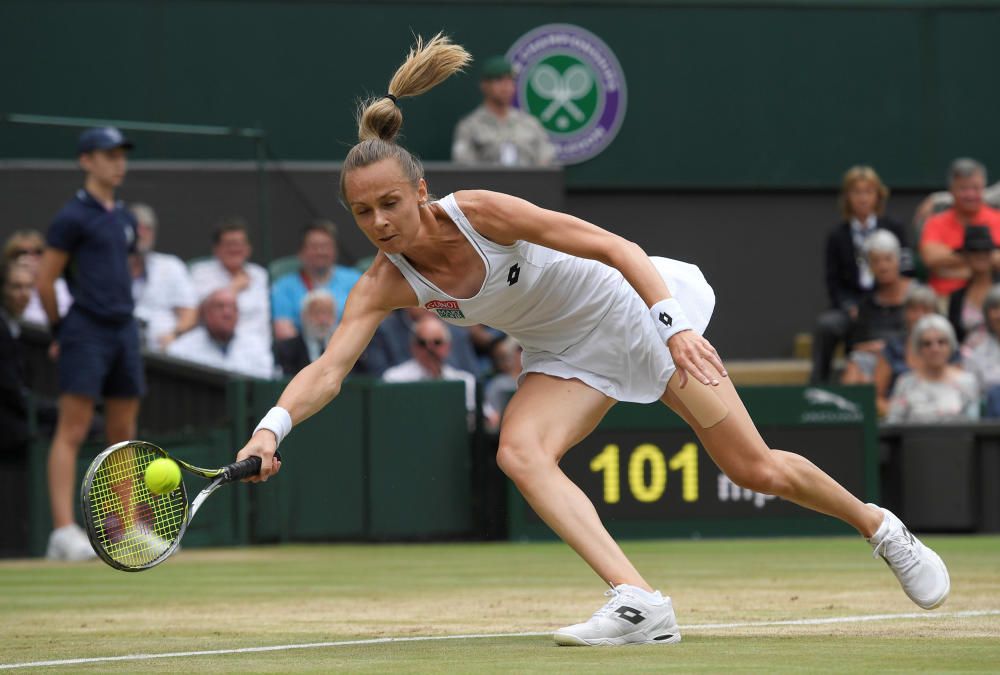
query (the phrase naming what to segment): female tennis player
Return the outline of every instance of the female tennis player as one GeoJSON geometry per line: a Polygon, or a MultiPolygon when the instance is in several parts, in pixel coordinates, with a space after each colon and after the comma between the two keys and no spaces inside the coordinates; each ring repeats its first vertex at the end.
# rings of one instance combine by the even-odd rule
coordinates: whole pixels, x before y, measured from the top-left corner
{"type": "Polygon", "coordinates": [[[696,266],[663,258],[650,258],[638,245],[570,215],[546,210],[509,195],[477,190],[463,191],[432,201],[418,160],[394,141],[403,122],[397,100],[423,93],[469,63],[467,51],[439,35],[426,44],[419,40],[392,79],[386,96],[367,101],[358,112],[360,141],[347,155],[341,175],[341,192],[359,227],[379,250],[375,262],[350,292],[343,318],[320,359],[299,372],[236,457],[261,456],[263,481],[280,470],[272,454],[293,425],[316,413],[338,394],[342,382],[382,321],[395,308],[421,306],[458,325],[484,323],[509,333],[523,345],[524,373],[502,421],[497,462],[541,518],[610,585],[610,600],[586,622],[557,630],[554,641],[564,645],[668,644],[681,641],[671,602],[641,576],[603,526],[591,501],[558,467],[562,454],[589,434],[616,401],[663,402],[688,422],[716,464],[737,484],[838,518],[854,526],[887,562],[914,603],[929,609],[942,604],[949,591],[949,576],[941,558],[914,538],[891,512],[861,502],[804,457],[767,447],[744,407],[714,347],[702,336],[714,307],[714,293],[696,266]]]}

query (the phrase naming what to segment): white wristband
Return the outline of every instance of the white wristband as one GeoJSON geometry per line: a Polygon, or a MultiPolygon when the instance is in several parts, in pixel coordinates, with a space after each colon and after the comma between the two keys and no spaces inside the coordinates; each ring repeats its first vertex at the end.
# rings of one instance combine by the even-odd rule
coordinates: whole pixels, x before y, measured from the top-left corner
{"type": "Polygon", "coordinates": [[[693,327],[680,304],[675,298],[668,298],[658,302],[650,308],[650,313],[659,334],[664,343],[676,333],[686,330],[691,330],[693,327]]]}
{"type": "Polygon", "coordinates": [[[292,426],[292,422],[289,412],[283,408],[275,406],[270,409],[254,430],[254,434],[261,429],[265,429],[274,433],[277,442],[276,447],[279,445],[291,430],[292,426]]]}

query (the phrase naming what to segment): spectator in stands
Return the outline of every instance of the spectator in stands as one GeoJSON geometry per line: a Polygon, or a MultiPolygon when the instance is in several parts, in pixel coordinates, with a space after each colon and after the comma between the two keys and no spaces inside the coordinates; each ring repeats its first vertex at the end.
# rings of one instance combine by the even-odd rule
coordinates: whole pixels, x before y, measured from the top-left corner
{"type": "Polygon", "coordinates": [[[824,383],[830,379],[832,359],[837,345],[847,338],[851,324],[858,316],[858,307],[863,293],[873,290],[875,279],[864,252],[865,241],[880,228],[892,232],[900,243],[900,269],[907,274],[912,268],[912,254],[909,248],[909,239],[902,225],[884,216],[889,191],[875,171],[869,166],[853,166],[843,176],[839,205],[844,220],[829,233],[826,241],[825,276],[831,308],[819,316],[813,339],[813,363],[811,379],[812,383],[824,383]]]}
{"type": "Polygon", "coordinates": [[[25,363],[19,340],[21,329],[20,320],[35,288],[34,274],[26,265],[4,261],[0,266],[0,282],[2,286],[2,303],[0,307],[0,352],[3,356],[0,360],[0,423],[4,429],[0,439],[0,461],[22,461],[26,458],[29,439],[28,410],[26,387],[25,363]]]}
{"type": "Polygon", "coordinates": [[[39,293],[54,339],[52,352],[58,355],[59,414],[48,462],[48,479],[54,530],[50,536],[47,558],[77,560],[96,557],[85,534],[74,521],[77,455],[91,424],[97,399],[103,396],[106,436],[110,444],[134,438],[141,395],[145,389],[138,326],[135,320],[128,260],[137,236],[135,219],[114,196],[125,177],[127,165],[126,151],[133,146],[116,128],[103,127],[84,130],[78,141],[79,164],[86,173],[84,186],[58,213],[49,228],[38,278],[39,293]],[[65,273],[74,301],[64,320],[60,321],[54,282],[65,273]]]}
{"type": "MultiPolygon", "coordinates": [[[[416,323],[424,317],[435,316],[422,307],[410,307],[393,311],[379,326],[369,346],[365,351],[360,360],[365,372],[379,377],[388,369],[411,359],[411,342],[416,323]]],[[[478,377],[482,372],[469,329],[465,327],[446,324],[450,337],[450,345],[445,362],[451,367],[468,372],[478,377]]]]}
{"type": "MultiPolygon", "coordinates": [[[[954,206],[929,218],[924,226],[920,242],[920,254],[929,271],[929,283],[939,296],[947,296],[966,285],[971,275],[967,260],[957,252],[962,246],[967,225],[979,225],[989,228],[993,241],[1000,244],[1000,212],[984,204],[983,195],[986,179],[986,169],[982,164],[970,158],[960,158],[953,162],[949,171],[950,191],[954,198],[954,206]]],[[[994,251],[992,261],[994,268],[1000,269],[1000,256],[994,251]]]]}
{"type": "Polygon", "coordinates": [[[275,358],[284,375],[293,375],[320,356],[324,351],[336,325],[336,303],[331,293],[322,287],[307,292],[301,303],[301,312],[302,330],[294,337],[277,341],[275,345],[275,358]]]}
{"type": "Polygon", "coordinates": [[[982,306],[985,297],[995,283],[1000,282],[1000,271],[993,267],[992,261],[993,251],[997,248],[988,228],[984,226],[970,225],[965,228],[964,242],[958,252],[965,261],[971,274],[968,284],[949,295],[948,315],[960,344],[970,347],[985,337],[986,332],[982,306]]]}
{"type": "Polygon", "coordinates": [[[842,379],[842,384],[860,384],[872,382],[878,356],[885,347],[887,339],[902,338],[905,334],[903,304],[912,281],[900,273],[900,242],[891,231],[881,228],[868,237],[864,247],[865,256],[874,279],[874,288],[863,295],[859,302],[857,320],[852,324],[848,340],[852,347],[842,379]]]}
{"type": "Polygon", "coordinates": [[[329,291],[336,301],[336,316],[341,316],[349,292],[361,275],[358,270],[337,264],[338,252],[336,238],[336,226],[330,220],[315,220],[304,228],[298,255],[301,263],[300,269],[277,280],[272,287],[273,326],[275,339],[281,340],[293,337],[301,330],[300,310],[303,298],[310,290],[323,288],[329,291]]]}
{"type": "MultiPolygon", "coordinates": [[[[26,266],[34,278],[37,278],[38,269],[45,246],[44,238],[41,233],[36,230],[16,230],[7,240],[4,247],[4,260],[10,263],[17,262],[26,266]]],[[[36,284],[33,281],[31,296],[22,318],[26,322],[44,326],[48,326],[48,319],[40,301],[36,284]]],[[[65,279],[61,277],[55,281],[55,287],[59,317],[65,317],[73,300],[65,279]]]]}
{"type": "Polygon", "coordinates": [[[491,419],[487,419],[487,429],[492,430],[498,429],[500,418],[507,404],[517,389],[518,379],[522,371],[522,363],[521,359],[522,349],[518,341],[511,337],[506,337],[494,343],[492,352],[495,374],[486,384],[483,399],[485,409],[496,411],[495,425],[491,419]]]}
{"type": "Polygon", "coordinates": [[[974,375],[981,391],[985,397],[986,416],[992,418],[1000,417],[1000,285],[995,285],[988,292],[983,303],[983,312],[985,319],[985,337],[969,350],[965,356],[964,363],[965,369],[974,375]]]}
{"type": "MultiPolygon", "coordinates": [[[[937,313],[937,295],[928,287],[915,282],[910,284],[903,306],[904,335],[891,337],[885,341],[885,345],[876,362],[874,378],[876,393],[876,405],[879,416],[883,417],[887,414],[889,405],[889,395],[899,376],[910,371],[913,358],[909,346],[913,328],[920,319],[927,315],[937,313]]],[[[957,360],[957,352],[953,360],[957,360]]]]}
{"type": "Polygon", "coordinates": [[[252,251],[247,226],[243,218],[227,218],[216,225],[213,235],[213,255],[212,259],[195,262],[190,266],[191,277],[200,300],[204,300],[211,292],[221,288],[228,288],[236,295],[239,311],[239,322],[238,332],[244,340],[256,340],[259,344],[259,349],[271,353],[270,303],[268,289],[268,274],[264,268],[249,261],[252,251]]]}
{"type": "MultiPolygon", "coordinates": [[[[926,220],[931,216],[951,208],[955,202],[954,197],[950,191],[939,191],[931,194],[920,203],[915,211],[913,219],[914,232],[921,233],[926,220]]],[[[986,187],[983,192],[983,201],[989,206],[995,209],[1000,209],[1000,181],[986,187]]]]}
{"type": "Polygon", "coordinates": [[[200,309],[201,324],[178,338],[167,347],[166,353],[171,356],[239,374],[266,379],[273,375],[273,359],[270,350],[262,350],[259,340],[240,333],[238,299],[232,288],[220,288],[211,292],[202,303],[200,309]]]}
{"type": "Polygon", "coordinates": [[[890,423],[926,423],[950,421],[975,420],[979,418],[980,400],[976,379],[973,375],[950,363],[952,355],[957,351],[958,345],[952,326],[943,316],[932,314],[921,318],[913,328],[910,347],[915,356],[912,370],[899,378],[893,389],[886,421],[890,423]]]}
{"type": "Polygon", "coordinates": [[[387,382],[408,382],[438,380],[450,380],[463,381],[465,385],[467,410],[471,413],[475,411],[475,398],[476,378],[472,373],[454,368],[446,363],[451,344],[451,334],[443,321],[433,315],[426,315],[415,323],[410,341],[412,358],[385,371],[381,378],[387,382]]]}
{"type": "Polygon", "coordinates": [[[455,130],[452,149],[452,161],[464,164],[514,166],[546,166],[554,163],[555,149],[541,123],[530,114],[513,107],[516,90],[512,65],[502,55],[486,59],[481,72],[480,87],[483,97],[482,104],[459,122],[455,130]]]}
{"type": "Polygon", "coordinates": [[[186,265],[177,256],[154,251],[155,241],[158,224],[156,214],[150,206],[137,202],[129,207],[137,222],[137,234],[136,252],[129,257],[132,280],[132,293],[135,304],[135,312],[147,349],[154,351],[162,351],[174,340],[197,324],[197,297],[186,265]]]}

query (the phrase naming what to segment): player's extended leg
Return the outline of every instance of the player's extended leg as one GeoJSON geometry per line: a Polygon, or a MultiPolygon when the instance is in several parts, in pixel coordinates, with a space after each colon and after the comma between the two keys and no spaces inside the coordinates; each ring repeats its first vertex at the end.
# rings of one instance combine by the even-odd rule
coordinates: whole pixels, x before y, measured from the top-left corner
{"type": "MultiPolygon", "coordinates": [[[[728,410],[726,418],[709,428],[703,428],[677,391],[668,388],[661,400],[688,422],[715,463],[737,485],[757,492],[778,496],[810,509],[836,517],[850,524],[874,544],[896,574],[910,598],[923,608],[932,608],[942,603],[947,596],[950,586],[947,571],[939,557],[913,537],[894,515],[873,505],[863,503],[805,457],[793,453],[769,448],[760,435],[729,378],[719,377],[720,385],[711,388],[711,393],[719,397],[728,410]]],[[[704,386],[689,380],[688,387],[704,386]]]]}
{"type": "MultiPolygon", "coordinates": [[[[697,434],[713,460],[733,482],[742,487],[761,493],[778,496],[810,509],[836,517],[852,525],[865,537],[873,536],[883,519],[883,514],[875,507],[864,504],[806,458],[793,453],[770,449],[760,435],[729,378],[719,377],[720,384],[710,390],[723,401],[729,413],[722,421],[708,429],[702,428],[674,390],[668,388],[661,400],[683,417],[697,434]]],[[[689,381],[688,387],[698,387],[697,383],[689,381]]]]}
{"type": "Polygon", "coordinates": [[[606,530],[590,500],[559,468],[558,463],[567,450],[587,436],[612,406],[615,401],[577,380],[567,380],[529,372],[506,408],[501,429],[497,461],[538,515],[589,564],[600,577],[612,586],[612,599],[587,622],[558,630],[554,637],[558,644],[576,645],[650,643],[668,644],[679,641],[680,637],[670,600],[651,589],[606,530]]]}
{"type": "Polygon", "coordinates": [[[94,410],[94,401],[90,397],[77,394],[61,394],[58,400],[58,420],[47,462],[49,495],[54,529],[49,541],[47,557],[54,559],[66,559],[75,560],[91,558],[95,556],[85,535],[75,523],[73,507],[77,482],[76,463],[79,450],[89,430],[94,410]]]}

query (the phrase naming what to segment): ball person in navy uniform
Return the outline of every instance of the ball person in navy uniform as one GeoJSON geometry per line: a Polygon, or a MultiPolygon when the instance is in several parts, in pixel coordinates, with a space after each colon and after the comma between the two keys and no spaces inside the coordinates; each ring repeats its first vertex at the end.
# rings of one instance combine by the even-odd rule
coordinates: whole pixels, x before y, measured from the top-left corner
{"type": "Polygon", "coordinates": [[[77,455],[91,425],[96,401],[103,397],[106,433],[109,444],[134,438],[140,398],[144,387],[138,328],[133,316],[132,286],[127,254],[135,248],[137,226],[134,217],[114,195],[127,171],[127,152],[134,146],[114,127],[102,127],[85,130],[78,139],[78,161],[85,174],[85,184],[58,213],[50,225],[38,279],[40,298],[51,326],[58,369],[58,421],[48,459],[48,480],[54,529],[50,536],[47,558],[76,560],[96,557],[85,535],[74,520],[77,455]],[[54,290],[55,280],[65,274],[74,302],[65,319],[59,321],[54,290]]]}
{"type": "Polygon", "coordinates": [[[523,375],[503,417],[497,461],[541,518],[575,550],[610,587],[610,600],[587,621],[558,630],[553,637],[561,645],[671,644],[681,641],[671,602],[642,577],[603,526],[591,501],[558,467],[562,454],[589,434],[617,400],[665,403],[687,421],[717,465],[737,484],[839,518],[855,527],[890,564],[910,598],[927,609],[942,603],[950,590],[947,570],[939,557],[913,537],[892,513],[858,500],[820,469],[799,455],[769,448],[758,433],[713,347],[702,335],[714,307],[714,293],[696,266],[648,256],[639,246],[587,222],[499,193],[471,189],[430,201],[420,162],[394,141],[403,122],[398,99],[421,94],[466,64],[469,54],[440,35],[426,44],[420,41],[390,82],[387,96],[368,101],[359,112],[359,142],[347,155],[341,175],[341,194],[362,231],[380,251],[373,265],[352,290],[342,321],[323,355],[293,379],[237,457],[262,456],[264,481],[281,468],[272,453],[291,428],[329,403],[384,317],[395,308],[421,305],[454,324],[484,323],[509,333],[523,345],[523,375]]]}

